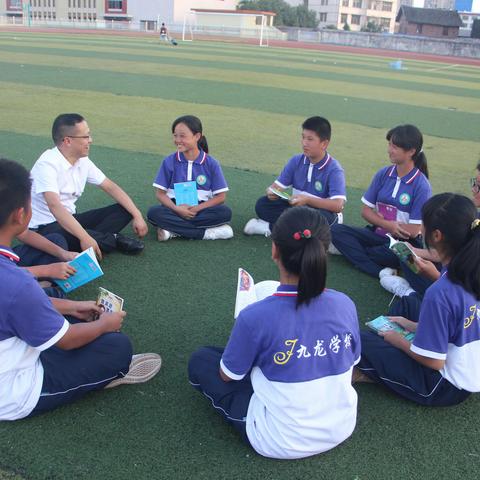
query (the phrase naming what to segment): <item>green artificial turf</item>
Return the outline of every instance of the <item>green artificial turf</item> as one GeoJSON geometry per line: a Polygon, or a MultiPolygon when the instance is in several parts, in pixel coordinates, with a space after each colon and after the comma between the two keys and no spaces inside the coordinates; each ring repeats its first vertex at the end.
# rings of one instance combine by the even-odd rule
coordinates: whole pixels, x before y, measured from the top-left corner
{"type": "MultiPolygon", "coordinates": [[[[237,269],[242,265],[258,280],[276,278],[276,269],[270,258],[270,241],[262,237],[247,238],[240,232],[253,213],[254,202],[288,158],[299,151],[299,124],[309,113],[324,114],[333,120],[334,132],[331,150],[345,167],[349,189],[345,217],[349,223],[360,224],[359,200],[374,171],[386,162],[384,131],[402,120],[417,123],[426,134],[425,145],[435,192],[453,189],[468,194],[468,179],[479,155],[478,135],[479,89],[471,85],[480,71],[468,66],[428,73],[442,64],[409,61],[404,83],[389,68],[385,58],[206,43],[182,44],[176,51],[139,38],[0,33],[0,154],[31,167],[40,153],[51,144],[48,134],[53,117],[60,112],[78,110],[86,115],[95,137],[90,157],[113,179],[129,192],[143,212],[156,202],[151,184],[162,157],[173,151],[168,127],[177,114],[196,113],[203,120],[213,153],[221,162],[230,187],[228,203],[232,208],[235,237],[230,241],[197,242],[178,239],[159,244],[152,229],[146,238],[146,250],[137,257],[109,254],[101,264],[106,275],[73,293],[72,299],[95,298],[97,286],[103,286],[125,298],[126,319],[124,331],[132,338],[136,351],[157,351],[163,356],[163,368],[149,384],[123,387],[93,394],[77,403],[37,418],[0,425],[0,478],[39,479],[346,479],[357,480],[419,478],[426,479],[477,479],[480,466],[478,399],[475,395],[458,407],[439,409],[420,408],[371,385],[358,385],[359,411],[357,427],[351,438],[334,450],[313,458],[291,462],[264,459],[242,444],[236,435],[212,410],[208,402],[188,385],[186,368],[190,353],[205,344],[225,345],[232,325],[237,269]],[[471,98],[468,111],[448,111],[434,103],[427,108],[418,104],[426,88],[415,88],[422,79],[425,86],[440,79],[453,88],[431,87],[431,95],[471,98]],[[201,69],[201,59],[208,59],[204,68],[237,72],[242,78],[261,73],[266,81],[261,85],[223,82],[221,75],[215,80],[191,78],[190,66],[201,69]],[[371,87],[370,98],[351,98],[347,103],[329,82],[337,80],[358,92],[358,82],[371,87]],[[375,101],[375,91],[382,86],[398,93],[389,101],[375,101]],[[30,55],[32,64],[4,61],[6,52],[30,55]],[[281,88],[272,86],[283,63],[291,80],[281,88]],[[100,62],[95,68],[75,67],[77,60],[92,59],[109,63],[103,71],[100,62]],[[313,76],[316,58],[326,67],[336,62],[329,74],[313,76]],[[64,68],[48,66],[49,56],[63,58],[64,68]],[[185,66],[184,74],[169,75],[168,65],[185,66]],[[153,74],[137,73],[136,65],[150,64],[153,74]],[[21,49],[12,48],[13,36],[23,43],[21,49]],[[369,84],[363,77],[370,71],[375,80],[369,84]],[[119,52],[107,62],[106,51],[119,52]],[[82,55],[69,55],[74,46],[82,55]],[[199,63],[188,62],[198,53],[199,63]],[[122,72],[124,60],[132,66],[122,72]]],[[[391,298],[373,279],[355,271],[340,257],[330,258],[328,286],[343,291],[355,301],[361,323],[385,311],[391,298]]],[[[80,210],[104,205],[109,201],[101,191],[88,187],[78,206],[80,210]]]]}

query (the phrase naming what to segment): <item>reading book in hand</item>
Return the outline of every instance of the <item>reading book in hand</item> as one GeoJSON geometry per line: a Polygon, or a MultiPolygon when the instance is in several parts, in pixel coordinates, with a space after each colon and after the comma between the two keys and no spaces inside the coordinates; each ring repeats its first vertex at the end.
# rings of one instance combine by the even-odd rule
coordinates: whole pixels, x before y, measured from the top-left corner
{"type": "MultiPolygon", "coordinates": [[[[376,210],[379,215],[384,219],[390,221],[397,221],[397,208],[394,206],[380,202],[376,202],[376,210]]],[[[381,227],[375,227],[375,233],[382,236],[387,235],[388,231],[381,227]]]]}
{"type": "Polygon", "coordinates": [[[118,312],[122,311],[123,307],[124,299],[102,287],[99,287],[99,292],[97,300],[97,304],[107,313],[118,312]]]}
{"type": "Polygon", "coordinates": [[[279,189],[270,186],[269,189],[270,192],[276,195],[280,198],[284,200],[288,201],[291,199],[291,195],[288,193],[279,189]]]}
{"type": "Polygon", "coordinates": [[[82,252],[74,259],[68,263],[76,269],[76,273],[65,280],[57,279],[54,280],[64,293],[68,293],[85,284],[103,275],[104,274],[97,260],[96,256],[92,247],[82,252]]]}
{"type": "Polygon", "coordinates": [[[410,268],[413,272],[417,274],[419,273],[419,269],[414,260],[419,257],[415,253],[411,247],[407,242],[399,241],[395,240],[391,235],[387,234],[390,239],[390,243],[389,247],[398,258],[410,268]]]}
{"type": "Polygon", "coordinates": [[[238,273],[237,289],[234,318],[236,319],[241,311],[247,306],[253,303],[263,299],[273,294],[279,286],[279,282],[275,281],[264,281],[255,285],[253,278],[246,270],[239,268],[238,273]]]}
{"type": "Polygon", "coordinates": [[[408,331],[396,323],[391,321],[385,316],[380,316],[364,324],[377,333],[381,332],[394,331],[398,332],[407,340],[411,342],[415,338],[415,333],[408,331]]]}
{"type": "Polygon", "coordinates": [[[174,188],[175,200],[177,205],[186,205],[193,206],[198,205],[198,198],[197,185],[195,181],[186,182],[174,183],[174,188]]]}

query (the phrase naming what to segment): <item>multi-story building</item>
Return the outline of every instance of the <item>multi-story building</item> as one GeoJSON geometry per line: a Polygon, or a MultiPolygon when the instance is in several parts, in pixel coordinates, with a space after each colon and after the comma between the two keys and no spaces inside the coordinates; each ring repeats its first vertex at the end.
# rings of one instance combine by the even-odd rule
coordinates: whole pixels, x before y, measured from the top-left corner
{"type": "MultiPolygon", "coordinates": [[[[382,30],[393,33],[395,25],[395,18],[398,0],[305,0],[303,3],[311,10],[315,11],[320,22],[319,27],[333,26],[342,29],[347,23],[352,31],[359,31],[366,26],[368,22],[372,22],[381,27],[382,30]]],[[[285,0],[292,5],[297,5],[302,2],[295,0],[285,0]]]]}
{"type": "Polygon", "coordinates": [[[0,15],[19,17],[29,14],[30,18],[34,20],[66,20],[82,22],[97,21],[130,21],[150,27],[155,27],[158,20],[169,24],[181,24],[186,13],[192,8],[223,9],[235,9],[239,0],[94,0],[0,0],[0,15]]]}

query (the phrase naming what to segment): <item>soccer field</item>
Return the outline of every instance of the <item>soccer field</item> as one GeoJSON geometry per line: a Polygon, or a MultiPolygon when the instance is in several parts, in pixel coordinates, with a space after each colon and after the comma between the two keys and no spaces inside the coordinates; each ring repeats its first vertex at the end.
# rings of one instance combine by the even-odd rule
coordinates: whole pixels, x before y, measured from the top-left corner
{"type": "MultiPolygon", "coordinates": [[[[431,410],[410,404],[373,385],[358,385],[359,409],[357,428],[350,439],[329,453],[300,461],[284,462],[262,458],[244,445],[187,380],[186,367],[190,353],[201,345],[225,345],[232,327],[237,268],[242,265],[257,281],[276,278],[276,269],[270,258],[270,241],[262,237],[248,238],[241,233],[245,222],[254,215],[254,203],[289,158],[300,151],[301,122],[309,116],[322,114],[332,122],[333,132],[330,153],[344,165],[349,192],[344,222],[360,224],[360,198],[375,171],[387,163],[385,132],[399,123],[414,123],[422,132],[434,192],[453,191],[469,195],[469,179],[480,156],[480,67],[422,61],[404,60],[402,70],[391,70],[387,57],[209,42],[180,43],[178,47],[162,44],[154,37],[18,32],[13,30],[0,32],[0,154],[31,167],[40,153],[51,145],[50,128],[56,114],[75,111],[85,116],[93,133],[92,160],[130,194],[144,213],[155,201],[152,182],[163,157],[174,150],[169,128],[178,115],[191,114],[201,117],[212,155],[221,162],[230,187],[227,203],[233,208],[234,240],[201,243],[176,239],[159,245],[151,228],[144,253],[134,258],[111,253],[101,264],[106,276],[74,292],[73,299],[94,298],[100,285],[125,298],[126,319],[124,330],[132,339],[137,352],[152,351],[162,354],[163,366],[158,376],[146,385],[124,387],[94,394],[75,404],[35,419],[0,424],[0,477],[34,479],[353,479],[477,479],[480,468],[478,397],[474,396],[458,407],[431,410]]],[[[361,324],[386,311],[391,298],[375,280],[355,271],[340,257],[330,259],[328,286],[345,292],[356,302],[361,324]]],[[[104,205],[108,201],[102,193],[89,187],[79,203],[80,210],[104,205]]]]}

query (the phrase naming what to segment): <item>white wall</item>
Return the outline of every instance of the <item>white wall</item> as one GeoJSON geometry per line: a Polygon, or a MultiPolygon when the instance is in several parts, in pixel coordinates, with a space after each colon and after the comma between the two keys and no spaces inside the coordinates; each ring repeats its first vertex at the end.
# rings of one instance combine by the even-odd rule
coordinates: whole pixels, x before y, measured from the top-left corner
{"type": "Polygon", "coordinates": [[[210,9],[235,10],[239,0],[174,0],[174,4],[173,21],[176,23],[183,23],[184,18],[185,14],[189,12],[189,10],[193,8],[206,9],[210,9]]]}

